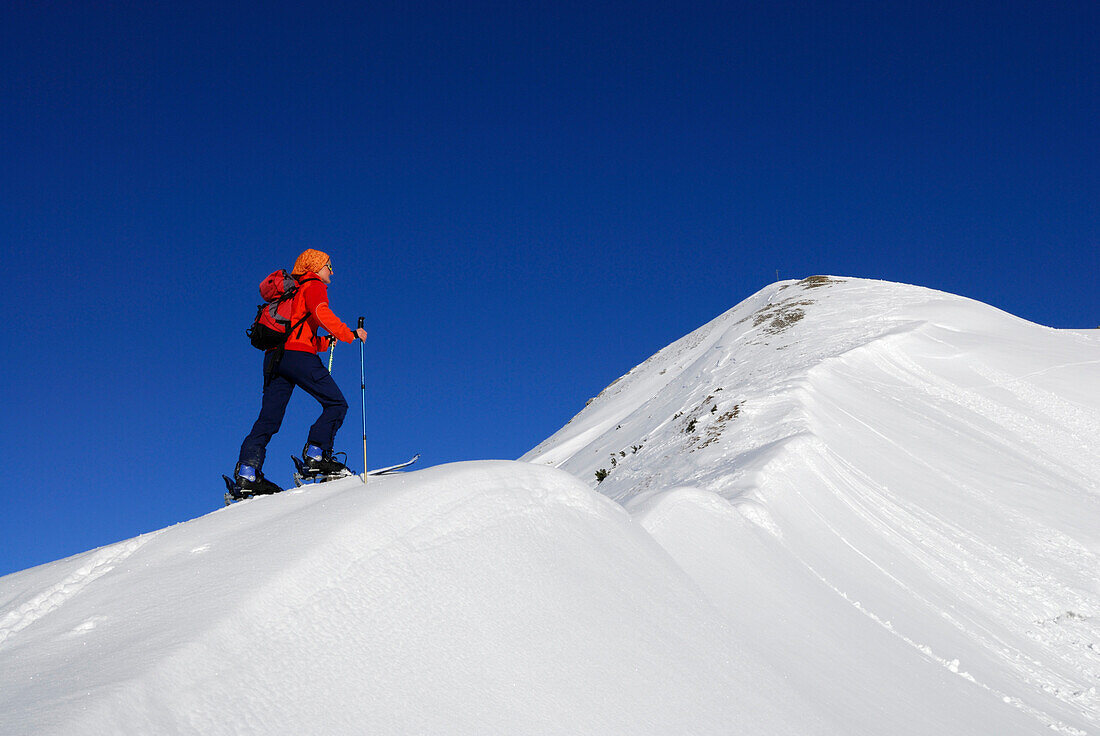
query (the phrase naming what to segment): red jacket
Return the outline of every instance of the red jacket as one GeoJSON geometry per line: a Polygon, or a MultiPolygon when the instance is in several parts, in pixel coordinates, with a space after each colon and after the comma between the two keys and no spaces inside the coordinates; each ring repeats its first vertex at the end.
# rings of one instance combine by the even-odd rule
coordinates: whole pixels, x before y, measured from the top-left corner
{"type": "Polygon", "coordinates": [[[322,352],[328,349],[328,340],[324,337],[318,337],[316,333],[319,327],[323,327],[332,335],[344,342],[354,342],[355,333],[335,315],[328,306],[327,285],[312,272],[308,272],[297,279],[301,282],[305,282],[294,297],[291,325],[297,324],[308,312],[309,316],[303,324],[293,330],[286,343],[285,349],[306,352],[322,352]]]}

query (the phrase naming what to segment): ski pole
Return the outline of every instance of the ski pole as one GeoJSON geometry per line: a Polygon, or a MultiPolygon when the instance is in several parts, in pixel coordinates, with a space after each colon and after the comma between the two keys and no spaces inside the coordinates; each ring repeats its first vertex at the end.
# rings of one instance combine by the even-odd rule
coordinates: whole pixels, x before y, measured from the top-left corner
{"type": "MultiPolygon", "coordinates": [[[[363,467],[363,480],[366,485],[367,479],[368,468],[367,461],[367,434],[366,429],[367,423],[366,416],[365,393],[365,373],[364,340],[360,339],[361,371],[361,389],[362,411],[362,429],[363,451],[364,460],[363,467]]],[[[364,323],[364,317],[360,316],[358,322],[358,328],[362,330],[364,323]]]]}
{"type": "Polygon", "coordinates": [[[331,375],[332,369],[335,344],[336,340],[331,336],[329,336],[329,340],[330,346],[329,351],[328,370],[331,375]]]}

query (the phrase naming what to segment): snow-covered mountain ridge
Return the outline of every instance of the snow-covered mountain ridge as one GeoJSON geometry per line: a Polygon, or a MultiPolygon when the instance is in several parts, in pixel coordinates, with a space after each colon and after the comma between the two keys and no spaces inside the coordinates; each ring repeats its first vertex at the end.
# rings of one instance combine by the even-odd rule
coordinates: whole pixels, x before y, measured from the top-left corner
{"type": "MultiPolygon", "coordinates": [[[[1047,725],[1068,731],[1100,727],[1100,493],[1098,489],[1100,416],[1100,332],[1045,329],[968,299],[916,287],[861,280],[817,277],[773,285],[663,350],[607,388],[569,424],[522,459],[566,469],[628,507],[737,624],[763,635],[752,600],[774,594],[769,606],[807,614],[800,631],[841,600],[922,659],[939,663],[1047,725]],[[775,565],[794,566],[828,593],[809,612],[808,588],[775,585],[775,565]],[[744,520],[753,523],[761,560],[746,555],[744,520]],[[698,539],[701,528],[717,514],[729,522],[712,538],[698,539]]],[[[816,671],[835,670],[818,684],[847,691],[854,676],[839,654],[816,671]]],[[[764,649],[775,653],[789,634],[789,620],[774,627],[764,649]]]]}
{"type": "MultiPolygon", "coordinates": [[[[1052,415],[1057,426],[1067,421],[1075,432],[1089,437],[1100,425],[1086,404],[1095,395],[1088,380],[1099,375],[1095,358],[1100,331],[1059,331],[1034,325],[978,302],[940,292],[898,284],[821,276],[772,285],[666,348],[609,386],[565,427],[520,459],[562,467],[589,481],[598,469],[609,471],[601,492],[622,501],[644,494],[652,484],[663,487],[689,480],[675,475],[687,467],[698,468],[692,478],[743,478],[752,474],[737,450],[746,449],[754,459],[766,447],[779,452],[785,440],[811,435],[812,394],[820,390],[814,379],[849,364],[881,366],[892,359],[906,380],[931,385],[947,384],[955,378],[935,376],[937,367],[967,363],[975,386],[998,381],[1009,384],[1012,429],[1029,445],[1061,439],[1027,429],[1032,421],[1020,409],[1052,415]],[[1055,373],[1052,390],[1023,388],[1038,373],[1055,373]],[[653,454],[680,455],[702,453],[687,463],[654,462],[653,454]],[[1092,351],[1094,360],[1077,360],[1075,355],[1092,351]],[[1051,352],[1067,355],[1065,362],[1050,358],[1051,352]],[[1023,396],[1027,404],[1018,407],[1016,396],[1023,396]],[[1061,398],[1068,386],[1073,396],[1061,398]]],[[[951,398],[960,399],[971,386],[963,384],[951,398]]]]}
{"type": "Polygon", "coordinates": [[[1100,332],[1045,329],[967,299],[915,287],[863,280],[816,277],[772,285],[663,350],[606,389],[570,423],[518,462],[461,463],[360,483],[355,478],[250,501],[159,531],[0,579],[0,733],[785,734],[1100,734],[1100,551],[1097,428],[1100,418],[1100,332]]]}

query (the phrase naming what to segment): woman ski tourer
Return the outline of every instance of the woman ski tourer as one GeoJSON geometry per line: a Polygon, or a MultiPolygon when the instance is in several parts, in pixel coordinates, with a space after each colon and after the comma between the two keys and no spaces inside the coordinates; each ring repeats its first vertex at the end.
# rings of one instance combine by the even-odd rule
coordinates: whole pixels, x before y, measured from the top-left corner
{"type": "Polygon", "coordinates": [[[317,354],[328,349],[332,338],[349,343],[367,338],[367,332],[360,327],[354,331],[338,318],[329,307],[327,289],[333,274],[332,258],[321,250],[307,249],[298,256],[291,273],[298,286],[292,300],[291,328],[284,347],[266,350],[264,357],[264,386],[260,414],[242,445],[234,476],[235,483],[243,494],[253,495],[277,493],[284,489],[265,478],[262,471],[267,445],[280,427],[294,387],[301,387],[321,404],[322,412],[309,431],[302,458],[305,468],[310,475],[334,475],[351,474],[347,467],[333,457],[334,440],[348,409],[347,401],[317,354]],[[326,328],[330,336],[317,336],[318,327],[326,328]]]}

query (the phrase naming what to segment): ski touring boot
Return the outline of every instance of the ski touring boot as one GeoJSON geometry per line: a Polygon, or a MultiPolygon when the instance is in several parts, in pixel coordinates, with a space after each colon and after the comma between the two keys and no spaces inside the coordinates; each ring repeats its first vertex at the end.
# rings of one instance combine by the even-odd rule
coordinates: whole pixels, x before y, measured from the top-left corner
{"type": "Polygon", "coordinates": [[[282,488],[265,478],[262,472],[257,468],[242,463],[238,463],[232,479],[227,476],[223,475],[227,490],[224,502],[228,505],[236,501],[251,498],[258,495],[268,495],[282,492],[282,488]]]}
{"type": "MultiPolygon", "coordinates": [[[[325,482],[355,475],[353,471],[347,467],[345,463],[337,459],[332,451],[324,451],[315,445],[307,444],[303,450],[302,459],[292,456],[296,469],[294,477],[296,485],[300,487],[304,482],[325,482]]],[[[336,453],[345,460],[346,453],[336,453]]]]}

